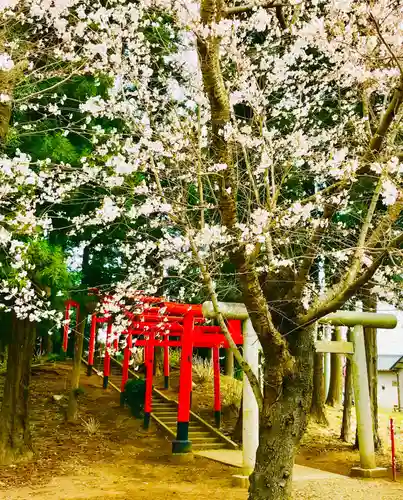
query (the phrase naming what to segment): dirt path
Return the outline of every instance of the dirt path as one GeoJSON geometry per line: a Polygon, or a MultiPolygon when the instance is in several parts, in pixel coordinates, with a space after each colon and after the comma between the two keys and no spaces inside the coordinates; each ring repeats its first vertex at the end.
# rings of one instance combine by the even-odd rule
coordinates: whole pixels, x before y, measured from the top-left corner
{"type": "MultiPolygon", "coordinates": [[[[33,378],[33,434],[37,452],[34,460],[11,467],[0,467],[0,500],[34,499],[39,500],[101,500],[105,499],[134,500],[170,500],[182,498],[189,500],[207,500],[216,499],[247,500],[247,491],[232,487],[232,474],[237,473],[235,469],[197,456],[192,464],[173,464],[170,444],[155,428],[146,434],[142,429],[140,421],[133,419],[126,410],[119,407],[117,394],[112,391],[102,391],[99,380],[95,375],[89,379],[83,375],[82,384],[85,392],[80,403],[81,419],[76,426],[66,425],[64,421],[66,398],[57,404],[52,398],[52,394],[66,394],[67,381],[70,373],[70,367],[61,365],[51,371],[45,370],[33,378]],[[100,426],[95,431],[86,424],[92,419],[100,426]]],[[[323,481],[299,481],[295,483],[294,499],[321,499],[338,500],[349,499],[382,500],[403,498],[403,484],[386,481],[367,482],[343,478],[323,481]]]]}
{"type": "MultiPolygon", "coordinates": [[[[124,460],[120,459],[112,465],[97,463],[95,467],[81,467],[72,475],[54,477],[45,485],[37,487],[33,485],[20,488],[12,488],[0,494],[0,498],[6,500],[21,500],[26,499],[49,500],[107,500],[111,499],[128,500],[170,500],[184,498],[188,500],[205,500],[218,499],[247,500],[247,491],[231,486],[231,476],[233,472],[230,468],[199,459],[190,466],[167,464],[149,463],[125,456],[129,449],[122,449],[124,460]]],[[[329,481],[297,481],[294,488],[294,499],[327,499],[382,500],[403,498],[403,485],[386,482],[368,482],[343,478],[329,481]]]]}

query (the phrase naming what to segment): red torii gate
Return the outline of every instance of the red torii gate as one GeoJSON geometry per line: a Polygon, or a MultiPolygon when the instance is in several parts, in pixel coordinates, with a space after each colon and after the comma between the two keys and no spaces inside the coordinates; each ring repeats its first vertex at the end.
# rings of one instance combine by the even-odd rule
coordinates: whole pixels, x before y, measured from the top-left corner
{"type": "MultiPolygon", "coordinates": [[[[219,353],[220,347],[230,347],[219,326],[204,325],[205,320],[202,314],[202,306],[167,302],[160,298],[150,297],[141,297],[140,301],[148,305],[145,311],[140,313],[133,313],[123,308],[125,315],[130,318],[131,324],[128,330],[124,331],[121,335],[126,335],[126,345],[124,353],[121,387],[122,393],[128,378],[128,372],[133,344],[135,338],[135,346],[144,347],[146,374],[145,380],[146,386],[144,408],[144,428],[149,428],[152,408],[152,400],[154,352],[156,346],[164,348],[164,387],[169,388],[169,347],[181,347],[179,395],[178,400],[177,435],[176,439],[173,443],[173,453],[185,453],[191,446],[189,439],[189,426],[192,392],[192,366],[193,348],[203,347],[212,349],[214,376],[214,410],[216,425],[220,427],[221,421],[220,378],[219,353]]],[[[110,339],[112,335],[113,321],[112,316],[97,317],[96,313],[92,314],[88,358],[88,375],[91,375],[93,366],[97,323],[107,323],[107,330],[105,348],[103,387],[107,389],[110,372],[110,339]]],[[[240,320],[227,320],[229,330],[235,343],[240,346],[243,342],[240,320]]],[[[66,338],[68,330],[65,324],[63,346],[67,346],[66,338]]],[[[118,341],[116,337],[114,347],[116,351],[118,341]]],[[[70,308],[72,303],[68,300],[70,308]]]]}

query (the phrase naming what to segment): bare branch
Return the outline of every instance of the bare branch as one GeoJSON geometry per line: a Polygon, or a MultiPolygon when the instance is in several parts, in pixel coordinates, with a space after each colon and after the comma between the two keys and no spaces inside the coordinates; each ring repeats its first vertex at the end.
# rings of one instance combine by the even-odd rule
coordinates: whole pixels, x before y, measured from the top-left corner
{"type": "Polygon", "coordinates": [[[288,28],[287,23],[284,15],[283,8],[282,6],[276,6],[275,10],[277,19],[283,31],[284,30],[288,28]]]}
{"type": "Polygon", "coordinates": [[[304,257],[295,280],[295,286],[287,293],[286,300],[297,299],[301,297],[305,284],[311,268],[319,253],[319,244],[327,228],[325,222],[331,218],[337,210],[337,205],[326,207],[322,218],[323,224],[318,226],[313,232],[306,249],[307,254],[304,257]]]}
{"type": "MultiPolygon", "coordinates": [[[[381,119],[377,129],[370,142],[368,151],[364,157],[364,161],[370,161],[375,153],[379,152],[383,144],[386,134],[398,111],[403,101],[403,73],[394,92],[392,98],[388,107],[384,113],[381,119]]],[[[366,165],[360,169],[364,174],[367,169],[366,165]]]]}
{"type": "Polygon", "coordinates": [[[372,21],[373,22],[378,35],[380,39],[385,46],[394,61],[399,69],[402,76],[403,76],[403,68],[401,65],[399,60],[394,53],[391,48],[387,41],[385,39],[381,31],[378,23],[372,13],[370,13],[370,17],[372,21]]]}
{"type": "Polygon", "coordinates": [[[201,127],[200,106],[198,109],[198,142],[197,153],[198,157],[197,162],[197,172],[198,190],[199,194],[200,214],[200,226],[202,230],[205,224],[204,217],[204,209],[203,207],[204,201],[203,182],[201,173],[202,171],[201,145],[201,127]]]}
{"type": "MultiPolygon", "coordinates": [[[[171,214],[170,213],[170,218],[176,223],[180,224],[185,230],[191,246],[192,253],[202,274],[204,282],[207,288],[218,320],[222,331],[229,344],[230,348],[242,370],[243,370],[249,381],[258,404],[259,412],[263,406],[263,397],[260,388],[259,382],[248,363],[244,359],[231,336],[222,314],[219,308],[218,299],[214,286],[213,281],[207,268],[199,253],[193,238],[189,232],[189,225],[183,220],[181,220],[171,214]]],[[[165,200],[165,197],[157,169],[156,169],[152,159],[151,160],[152,169],[156,182],[158,191],[162,199],[165,200]]]]}
{"type": "Polygon", "coordinates": [[[368,239],[366,243],[366,247],[370,249],[375,248],[381,239],[383,237],[387,234],[391,227],[398,219],[403,211],[403,195],[401,192],[395,204],[389,206],[386,214],[377,224],[375,229],[371,235],[368,239]]]}
{"type": "Polygon", "coordinates": [[[235,17],[241,14],[249,13],[258,8],[280,8],[289,4],[277,1],[270,1],[268,2],[252,2],[248,4],[226,8],[223,13],[225,17],[229,18],[231,17],[235,17]]]}
{"type": "MultiPolygon", "coordinates": [[[[361,268],[365,249],[365,243],[380,194],[382,185],[382,180],[380,179],[373,194],[370,206],[367,213],[358,238],[357,247],[350,266],[345,273],[343,278],[313,307],[312,312],[307,314],[304,318],[308,318],[312,315],[316,317],[321,317],[324,315],[324,311],[328,310],[329,304],[339,304],[343,302],[342,299],[348,291],[353,285],[361,268]]],[[[307,321],[309,324],[309,319],[307,321]]]]}
{"type": "Polygon", "coordinates": [[[243,370],[249,381],[259,407],[259,411],[261,411],[263,407],[263,396],[260,387],[259,381],[249,365],[244,359],[236,345],[229,331],[220,308],[218,299],[211,276],[205,264],[201,258],[197,248],[191,235],[188,232],[188,236],[192,251],[192,253],[201,271],[204,282],[208,290],[218,322],[225,337],[229,344],[231,352],[233,352],[236,360],[241,368],[243,370]]]}
{"type": "Polygon", "coordinates": [[[358,290],[370,280],[389,255],[392,249],[399,248],[403,243],[403,231],[399,236],[394,239],[387,248],[379,251],[378,254],[372,264],[351,283],[339,291],[339,293],[335,294],[331,300],[322,301],[320,305],[314,308],[304,315],[299,317],[299,323],[302,325],[310,324],[338,309],[340,305],[345,303],[349,298],[353,297],[358,290]]]}

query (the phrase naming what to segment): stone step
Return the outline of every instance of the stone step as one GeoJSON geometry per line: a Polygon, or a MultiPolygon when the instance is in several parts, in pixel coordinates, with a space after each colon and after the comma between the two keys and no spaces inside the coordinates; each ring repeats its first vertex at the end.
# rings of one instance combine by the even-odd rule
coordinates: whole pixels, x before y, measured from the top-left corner
{"type": "Polygon", "coordinates": [[[195,449],[199,450],[204,449],[223,449],[227,447],[227,445],[226,444],[222,442],[210,443],[193,443],[192,441],[192,448],[195,449]]]}
{"type": "Polygon", "coordinates": [[[194,443],[205,443],[203,442],[210,443],[221,443],[220,439],[217,437],[212,436],[214,435],[199,437],[192,436],[190,432],[189,434],[189,439],[194,443]]]}
{"type": "Polygon", "coordinates": [[[189,436],[196,438],[200,437],[201,438],[205,437],[207,438],[213,435],[207,431],[203,430],[204,431],[199,431],[189,430],[189,436]]]}

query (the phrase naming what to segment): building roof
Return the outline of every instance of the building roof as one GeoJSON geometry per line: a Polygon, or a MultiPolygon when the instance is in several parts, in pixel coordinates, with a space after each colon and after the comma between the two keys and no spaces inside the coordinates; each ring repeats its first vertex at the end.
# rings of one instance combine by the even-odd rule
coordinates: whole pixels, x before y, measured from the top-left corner
{"type": "Polygon", "coordinates": [[[403,369],[403,356],[401,356],[393,365],[391,368],[393,370],[399,370],[403,369]]]}
{"type": "Polygon", "coordinates": [[[377,362],[377,367],[378,371],[387,371],[403,368],[403,357],[399,353],[398,355],[392,354],[387,354],[385,355],[378,355],[377,362]],[[395,366],[399,364],[400,363],[398,362],[401,362],[401,366],[395,366]]]}

